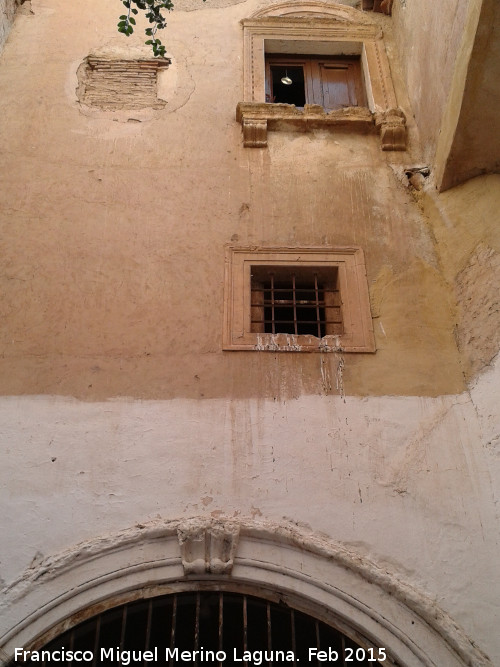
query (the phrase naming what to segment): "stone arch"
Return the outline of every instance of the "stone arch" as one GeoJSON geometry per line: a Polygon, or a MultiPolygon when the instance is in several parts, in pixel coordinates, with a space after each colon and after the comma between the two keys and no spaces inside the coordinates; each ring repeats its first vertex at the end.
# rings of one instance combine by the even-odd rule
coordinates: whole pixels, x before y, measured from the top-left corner
{"type": "Polygon", "coordinates": [[[133,527],[116,534],[86,542],[35,565],[4,592],[4,609],[0,639],[1,655],[9,661],[16,647],[37,649],[67,629],[104,609],[137,599],[209,585],[225,590],[266,591],[276,591],[293,606],[333,625],[350,628],[355,635],[386,649],[399,667],[462,667],[466,666],[485,667],[492,664],[469,640],[458,626],[427,597],[403,581],[400,576],[325,537],[288,525],[280,525],[265,521],[195,518],[190,520],[157,521],[133,527]]]}

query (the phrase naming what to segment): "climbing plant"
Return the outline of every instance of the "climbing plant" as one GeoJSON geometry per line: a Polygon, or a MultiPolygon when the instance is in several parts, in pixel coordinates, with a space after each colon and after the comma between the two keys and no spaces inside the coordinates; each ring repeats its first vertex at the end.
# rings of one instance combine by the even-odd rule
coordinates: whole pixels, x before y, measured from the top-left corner
{"type": "Polygon", "coordinates": [[[141,11],[145,13],[146,20],[147,18],[151,26],[145,29],[145,33],[148,38],[145,43],[151,46],[153,53],[155,57],[164,57],[166,48],[157,36],[157,31],[165,28],[167,24],[165,12],[171,11],[174,6],[172,0],[121,0],[128,13],[119,16],[118,31],[129,37],[133,32],[136,22],[135,16],[141,11]]]}

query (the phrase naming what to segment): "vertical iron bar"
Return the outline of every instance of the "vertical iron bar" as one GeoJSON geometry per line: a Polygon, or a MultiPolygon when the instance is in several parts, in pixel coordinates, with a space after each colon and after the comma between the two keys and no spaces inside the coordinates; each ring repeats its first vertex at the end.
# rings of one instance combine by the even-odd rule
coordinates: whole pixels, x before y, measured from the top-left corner
{"type": "MultiPolygon", "coordinates": [[[[177,605],[177,595],[175,594],[173,598],[172,621],[170,647],[172,653],[174,651],[176,640],[176,627],[177,605]]],[[[169,665],[173,665],[173,658],[172,656],[169,661],[169,665]]]]}
{"type": "Polygon", "coordinates": [[[127,605],[125,605],[123,609],[122,616],[122,622],[120,640],[120,651],[124,649],[125,640],[125,636],[127,621],[127,605]]]}
{"type": "MultiPolygon", "coordinates": [[[[152,616],[153,601],[151,597],[148,604],[148,610],[146,630],[145,641],[145,645],[144,650],[147,651],[149,647],[150,641],[151,632],[152,616]]],[[[143,659],[143,665],[146,665],[146,661],[143,659]]]]}
{"type": "MultiPolygon", "coordinates": [[[[321,322],[320,317],[319,300],[318,277],[316,273],[314,275],[315,289],[316,311],[317,327],[318,335],[321,339],[321,322]]],[[[326,311],[325,313],[325,320],[326,318],[326,311]]]]}
{"type": "MultiPolygon", "coordinates": [[[[199,647],[200,613],[200,594],[198,591],[196,594],[195,618],[194,639],[194,651],[197,651],[199,647]]],[[[198,663],[198,658],[195,652],[195,667],[197,667],[198,663]]]]}
{"type": "MultiPolygon", "coordinates": [[[[248,650],[247,635],[247,597],[245,594],[243,597],[243,648],[244,652],[248,650]]],[[[245,659],[244,663],[245,667],[248,667],[248,663],[245,659]]]]}
{"type": "MultiPolygon", "coordinates": [[[[269,655],[271,655],[272,647],[272,636],[271,613],[271,609],[270,602],[267,602],[267,640],[269,655]]],[[[268,662],[268,667],[270,667],[272,662],[268,661],[268,662]]]]}
{"type": "MultiPolygon", "coordinates": [[[[73,651],[74,647],[74,628],[72,628],[70,632],[69,645],[69,650],[73,651]]],[[[45,667],[46,663],[45,659],[42,664],[42,667],[45,667]]]]}
{"type": "Polygon", "coordinates": [[[341,667],[345,667],[345,638],[342,634],[341,640],[342,650],[342,663],[341,667]]]}
{"type": "Polygon", "coordinates": [[[292,650],[294,657],[294,664],[296,664],[296,644],[295,625],[295,621],[294,610],[292,609],[290,610],[291,632],[292,650]]]}
{"type": "MultiPolygon", "coordinates": [[[[219,615],[218,638],[218,650],[222,652],[223,646],[223,594],[221,591],[219,594],[219,615]]],[[[223,667],[222,661],[219,661],[218,667],[223,667]]]]}
{"type": "Polygon", "coordinates": [[[294,334],[297,335],[298,334],[297,317],[297,312],[296,289],[296,277],[294,273],[292,276],[292,288],[293,310],[294,330],[294,334]]]}
{"type": "Polygon", "coordinates": [[[275,302],[274,281],[274,274],[272,273],[270,274],[271,280],[271,314],[272,330],[272,334],[275,334],[275,302]]]}
{"type": "Polygon", "coordinates": [[[97,662],[97,657],[99,646],[100,635],[101,619],[101,615],[97,616],[96,624],[94,641],[92,667],[96,667],[95,666],[97,662]]]}
{"type": "MultiPolygon", "coordinates": [[[[316,642],[316,647],[319,653],[320,647],[320,642],[319,623],[317,619],[315,622],[316,642]]],[[[317,664],[319,664],[319,660],[317,658],[317,664]]]]}

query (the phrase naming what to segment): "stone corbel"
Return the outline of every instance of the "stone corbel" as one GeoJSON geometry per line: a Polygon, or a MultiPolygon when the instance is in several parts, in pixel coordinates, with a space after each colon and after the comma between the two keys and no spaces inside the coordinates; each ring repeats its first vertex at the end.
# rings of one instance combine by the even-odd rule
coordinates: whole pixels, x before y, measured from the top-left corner
{"type": "Polygon", "coordinates": [[[404,113],[401,109],[389,109],[389,110],[375,114],[375,123],[380,132],[382,150],[389,151],[405,151],[407,146],[406,119],[404,113]]]}
{"type": "Polygon", "coordinates": [[[203,523],[189,523],[178,527],[178,536],[184,574],[230,574],[232,570],[234,557],[237,545],[239,533],[239,527],[231,523],[213,522],[203,523]]]}
{"type": "Polygon", "coordinates": [[[362,5],[362,10],[372,10],[376,12],[380,12],[391,16],[393,0],[363,0],[362,5]]]}
{"type": "Polygon", "coordinates": [[[245,117],[241,120],[243,132],[243,141],[245,147],[267,147],[267,119],[260,119],[249,117],[245,117]]]}

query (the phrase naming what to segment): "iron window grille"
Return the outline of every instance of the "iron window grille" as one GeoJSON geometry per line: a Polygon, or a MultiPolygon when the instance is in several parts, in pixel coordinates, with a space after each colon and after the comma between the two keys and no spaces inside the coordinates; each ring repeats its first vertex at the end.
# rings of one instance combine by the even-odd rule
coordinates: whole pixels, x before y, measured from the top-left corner
{"type": "Polygon", "coordinates": [[[297,335],[311,335],[320,338],[326,335],[343,334],[342,324],[340,293],[338,286],[338,271],[336,267],[323,268],[319,267],[307,267],[251,266],[251,331],[255,333],[281,333],[297,335]]]}
{"type": "MultiPolygon", "coordinates": [[[[136,661],[130,653],[130,665],[154,664],[163,667],[179,664],[181,651],[193,652],[193,659],[188,662],[195,667],[206,664],[228,667],[233,664],[234,655],[241,661],[236,664],[248,667],[255,662],[243,660],[244,651],[262,652],[262,664],[271,667],[275,662],[265,659],[264,652],[292,651],[295,657],[294,663],[321,665],[325,660],[310,659],[309,649],[332,650],[338,653],[337,667],[371,667],[379,662],[372,656],[381,657],[377,649],[368,642],[363,647],[338,629],[287,605],[248,595],[215,591],[200,591],[166,595],[132,602],[106,610],[67,630],[38,650],[50,652],[61,651],[91,651],[94,660],[83,663],[89,667],[121,663],[119,659],[123,651],[136,652],[136,661]],[[157,658],[154,662],[139,660],[140,653],[157,650],[157,658]],[[220,660],[215,654],[220,651],[225,652],[226,660],[220,660]],[[101,649],[106,651],[106,658],[102,657],[101,649]]],[[[78,663],[67,661],[29,660],[23,664],[28,667],[73,666],[78,663]]],[[[8,667],[21,663],[12,661],[8,667]]],[[[385,665],[393,662],[382,660],[385,665]]]]}

